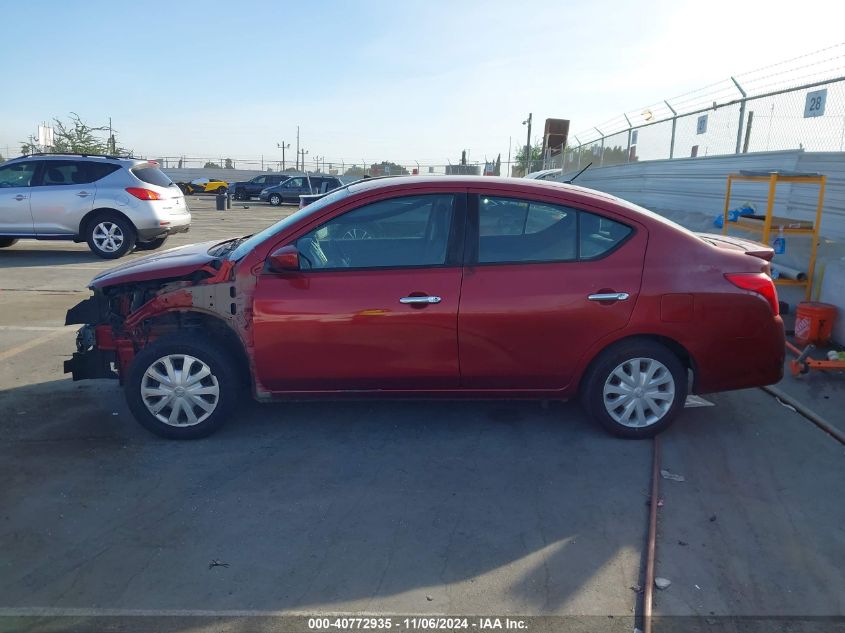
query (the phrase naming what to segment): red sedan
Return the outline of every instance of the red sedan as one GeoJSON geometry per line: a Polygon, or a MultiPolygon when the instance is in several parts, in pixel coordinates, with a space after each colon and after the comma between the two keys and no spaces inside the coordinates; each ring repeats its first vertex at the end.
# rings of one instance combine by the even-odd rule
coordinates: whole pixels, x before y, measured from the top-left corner
{"type": "Polygon", "coordinates": [[[292,397],[391,396],[567,399],[579,395],[588,413],[613,434],[636,438],[651,436],[666,428],[682,409],[688,392],[703,393],[772,384],[782,377],[784,338],[776,292],[768,271],[773,249],[755,242],[691,232],[644,209],[602,193],[558,183],[486,177],[407,177],[364,180],[333,192],[255,235],[230,241],[189,245],[137,259],[97,276],[90,285],[95,295],[68,311],[67,323],[82,323],[75,354],[64,366],[74,379],[119,377],[134,415],[149,430],[169,438],[197,438],[213,432],[229,417],[245,389],[262,401],[292,397]]]}

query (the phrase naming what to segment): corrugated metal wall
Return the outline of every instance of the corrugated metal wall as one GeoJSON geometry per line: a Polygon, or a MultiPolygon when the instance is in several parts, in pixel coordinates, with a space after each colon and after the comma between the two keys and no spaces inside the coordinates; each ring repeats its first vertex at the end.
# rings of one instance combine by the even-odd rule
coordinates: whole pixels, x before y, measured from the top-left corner
{"type": "MultiPolygon", "coordinates": [[[[821,173],[828,177],[822,231],[822,235],[829,238],[845,239],[845,152],[807,152],[793,150],[738,155],[647,161],[597,168],[593,166],[576,179],[576,184],[613,194],[655,211],[671,215],[678,212],[703,213],[713,217],[723,210],[727,174],[743,170],[754,171],[782,170],[821,173]]],[[[817,187],[809,185],[778,185],[775,213],[786,217],[813,220],[818,192],[817,187]]],[[[759,212],[764,213],[768,187],[754,183],[736,183],[733,188],[730,207],[736,207],[747,201],[755,203],[759,212]]],[[[566,180],[577,172],[569,172],[560,179],[566,180]]]]}

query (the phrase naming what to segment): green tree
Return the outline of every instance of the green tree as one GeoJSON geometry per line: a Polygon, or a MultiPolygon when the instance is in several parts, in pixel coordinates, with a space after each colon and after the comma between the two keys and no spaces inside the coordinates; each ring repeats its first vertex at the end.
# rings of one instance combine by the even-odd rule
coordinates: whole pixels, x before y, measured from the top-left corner
{"type": "Polygon", "coordinates": [[[530,154],[526,160],[526,146],[521,147],[515,158],[516,165],[512,169],[512,175],[519,177],[527,175],[529,173],[542,169],[542,144],[539,140],[535,140],[534,144],[530,148],[530,154]]]}
{"type": "Polygon", "coordinates": [[[234,169],[234,164],[231,158],[225,158],[224,163],[224,168],[227,169],[234,169]]]}
{"type": "Polygon", "coordinates": [[[400,175],[409,175],[409,172],[402,166],[389,161],[383,161],[381,163],[373,164],[369,167],[369,174],[372,176],[380,176],[389,175],[393,176],[400,175]]]}
{"type": "Polygon", "coordinates": [[[344,172],[344,176],[360,177],[364,176],[366,172],[365,169],[357,165],[353,165],[344,172]]]}
{"type": "Polygon", "coordinates": [[[209,161],[205,163],[203,167],[206,168],[214,168],[219,169],[220,165],[215,162],[209,161]]]}
{"type": "MultiPolygon", "coordinates": [[[[125,156],[131,155],[131,150],[118,146],[112,129],[112,138],[108,136],[109,126],[93,126],[84,122],[78,114],[71,112],[68,121],[64,122],[58,118],[53,118],[54,138],[54,143],[51,151],[57,153],[106,154],[125,156]]],[[[22,153],[29,154],[39,151],[39,147],[31,141],[22,142],[22,153]]]]}

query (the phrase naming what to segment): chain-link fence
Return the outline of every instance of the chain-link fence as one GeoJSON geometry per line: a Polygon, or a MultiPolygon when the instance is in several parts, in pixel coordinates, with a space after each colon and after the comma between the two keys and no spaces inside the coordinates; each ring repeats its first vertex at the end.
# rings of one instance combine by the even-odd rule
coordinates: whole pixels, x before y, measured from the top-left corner
{"type": "MultiPolygon", "coordinates": [[[[194,169],[203,168],[220,173],[228,170],[239,171],[244,170],[260,172],[315,173],[343,176],[428,175],[523,175],[526,166],[522,162],[501,160],[483,161],[469,161],[465,164],[434,164],[415,161],[381,162],[362,161],[357,163],[341,161],[306,161],[298,163],[285,162],[268,157],[262,158],[243,158],[183,156],[162,156],[153,154],[146,157],[156,161],[163,169],[194,169]]],[[[530,171],[541,170],[543,163],[542,158],[531,161],[530,171]]]]}
{"type": "Polygon", "coordinates": [[[627,112],[599,126],[571,135],[565,151],[544,161],[544,167],[561,167],[566,171],[582,168],[591,161],[596,167],[646,160],[736,154],[750,152],[792,149],[815,151],[845,151],[845,47],[844,43],[723,81],[633,112],[627,112]]]}

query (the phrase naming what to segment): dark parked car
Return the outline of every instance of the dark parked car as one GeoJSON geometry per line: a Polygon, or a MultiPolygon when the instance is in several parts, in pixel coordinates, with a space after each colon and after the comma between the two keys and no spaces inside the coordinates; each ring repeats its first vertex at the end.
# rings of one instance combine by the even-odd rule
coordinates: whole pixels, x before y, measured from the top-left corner
{"type": "Polygon", "coordinates": [[[278,185],[266,188],[260,192],[259,199],[275,206],[285,203],[299,203],[300,195],[321,194],[326,193],[344,185],[338,178],[330,176],[317,176],[303,177],[296,176],[278,185]]]}
{"type": "Polygon", "coordinates": [[[235,182],[230,185],[233,195],[236,200],[248,200],[253,197],[257,197],[263,189],[282,183],[289,179],[290,175],[278,174],[262,174],[248,181],[235,182]]]}
{"type": "Polygon", "coordinates": [[[568,399],[579,395],[588,413],[612,433],[631,438],[649,437],[666,428],[683,409],[686,395],[765,385],[779,381],[783,373],[784,331],[769,262],[774,252],[769,246],[731,237],[693,233],[649,211],[613,197],[571,185],[523,179],[460,176],[370,179],[342,187],[253,236],[198,244],[140,258],[93,278],[93,296],[68,311],[66,324],[83,323],[72,359],[64,363],[74,379],[120,377],[133,415],[149,430],[169,438],[197,438],[215,431],[232,413],[246,388],[259,400],[311,397],[466,397],[568,399]]]}

